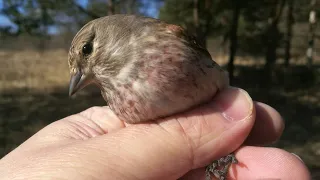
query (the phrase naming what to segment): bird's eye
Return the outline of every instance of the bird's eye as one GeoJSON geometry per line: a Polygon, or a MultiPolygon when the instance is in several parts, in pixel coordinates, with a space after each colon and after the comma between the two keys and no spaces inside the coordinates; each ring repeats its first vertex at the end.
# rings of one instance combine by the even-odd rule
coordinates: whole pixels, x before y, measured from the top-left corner
{"type": "Polygon", "coordinates": [[[84,45],[82,49],[82,53],[85,55],[87,55],[91,54],[93,47],[92,49],[92,44],[90,43],[88,43],[84,45]]]}

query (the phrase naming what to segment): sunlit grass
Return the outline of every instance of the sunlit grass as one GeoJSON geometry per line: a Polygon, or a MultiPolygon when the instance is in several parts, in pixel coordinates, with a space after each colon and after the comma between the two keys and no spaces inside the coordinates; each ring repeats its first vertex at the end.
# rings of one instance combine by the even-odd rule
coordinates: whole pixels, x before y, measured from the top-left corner
{"type": "Polygon", "coordinates": [[[67,63],[67,55],[66,51],[62,50],[56,50],[48,51],[41,53],[34,51],[26,50],[24,51],[0,51],[0,65],[1,63],[0,72],[1,70],[0,79],[0,91],[9,91],[16,88],[25,89],[42,90],[46,90],[50,91],[53,87],[67,85],[69,78],[69,73],[67,63]]]}

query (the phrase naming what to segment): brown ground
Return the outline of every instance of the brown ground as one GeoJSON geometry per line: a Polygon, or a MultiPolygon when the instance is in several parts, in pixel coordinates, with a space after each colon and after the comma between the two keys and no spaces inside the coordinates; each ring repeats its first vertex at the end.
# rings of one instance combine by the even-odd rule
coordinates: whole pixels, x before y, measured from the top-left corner
{"type": "MultiPolygon", "coordinates": [[[[21,51],[0,51],[0,133],[0,158],[44,126],[56,120],[85,109],[92,106],[105,104],[96,88],[88,88],[72,98],[68,97],[68,87],[69,77],[67,63],[67,53],[63,50],[49,50],[41,54],[30,50],[21,51]]],[[[320,170],[320,68],[307,69],[304,65],[304,60],[299,61],[295,61],[293,66],[288,69],[282,68],[280,64],[275,68],[273,82],[267,85],[263,78],[263,71],[259,68],[263,62],[259,58],[247,57],[242,57],[237,60],[235,85],[247,90],[255,100],[261,101],[269,104],[277,109],[283,116],[286,122],[286,128],[280,141],[274,145],[295,153],[302,157],[315,176],[320,170]]],[[[225,63],[226,57],[214,57],[221,64],[225,63]]],[[[320,62],[315,66],[319,66],[320,62]]]]}

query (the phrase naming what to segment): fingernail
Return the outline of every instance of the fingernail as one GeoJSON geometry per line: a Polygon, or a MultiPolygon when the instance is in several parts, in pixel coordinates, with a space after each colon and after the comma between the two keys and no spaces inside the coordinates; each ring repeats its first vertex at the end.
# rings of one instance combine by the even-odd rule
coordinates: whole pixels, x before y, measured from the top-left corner
{"type": "Polygon", "coordinates": [[[293,153],[290,153],[299,159],[300,161],[304,163],[304,162],[297,154],[293,153]]]}
{"type": "Polygon", "coordinates": [[[216,98],[215,100],[222,114],[225,118],[226,119],[230,121],[239,121],[245,119],[252,114],[253,107],[253,103],[251,98],[247,92],[243,90],[238,88],[231,87],[227,89],[226,89],[219,94],[216,98]]]}

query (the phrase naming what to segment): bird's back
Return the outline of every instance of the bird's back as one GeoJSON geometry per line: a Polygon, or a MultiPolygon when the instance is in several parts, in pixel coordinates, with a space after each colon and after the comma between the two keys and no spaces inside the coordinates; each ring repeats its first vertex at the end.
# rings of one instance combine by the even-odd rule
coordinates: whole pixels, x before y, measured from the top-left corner
{"type": "Polygon", "coordinates": [[[109,22],[116,22],[109,25],[116,29],[119,28],[114,38],[119,41],[123,41],[124,49],[118,52],[125,52],[126,65],[122,68],[113,80],[114,90],[102,92],[105,98],[108,102],[112,110],[122,119],[131,123],[135,123],[165,117],[188,109],[208,101],[221,89],[228,85],[229,81],[226,73],[212,60],[210,55],[207,50],[199,45],[194,37],[187,33],[188,32],[179,26],[166,23],[155,19],[131,15],[115,15],[106,17],[109,22]],[[131,36],[124,36],[127,32],[131,36]]]}

